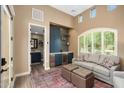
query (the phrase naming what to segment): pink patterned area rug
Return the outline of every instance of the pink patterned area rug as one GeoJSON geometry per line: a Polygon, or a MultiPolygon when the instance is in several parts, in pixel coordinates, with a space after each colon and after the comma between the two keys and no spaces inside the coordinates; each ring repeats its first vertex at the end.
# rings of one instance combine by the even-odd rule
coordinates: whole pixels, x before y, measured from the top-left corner
{"type": "MultiPolygon", "coordinates": [[[[50,69],[52,70],[42,72],[42,73],[37,74],[39,75],[31,75],[31,77],[33,85],[32,87],[37,88],[77,88],[70,82],[69,82],[61,76],[61,67],[57,67],[55,68],[50,69]]],[[[94,84],[94,88],[112,88],[112,86],[96,79],[95,78],[94,84]]]]}

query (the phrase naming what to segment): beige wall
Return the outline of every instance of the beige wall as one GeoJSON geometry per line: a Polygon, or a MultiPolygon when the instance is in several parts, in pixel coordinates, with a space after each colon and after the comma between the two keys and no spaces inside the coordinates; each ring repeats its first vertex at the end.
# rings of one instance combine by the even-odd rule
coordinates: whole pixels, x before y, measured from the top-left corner
{"type": "Polygon", "coordinates": [[[74,53],[74,57],[77,57],[78,51],[77,44],[78,38],[78,34],[76,30],[75,29],[71,29],[69,32],[70,37],[69,38],[70,45],[69,46],[69,51],[72,51],[74,53]]]}
{"type": "Polygon", "coordinates": [[[75,17],[74,21],[75,31],[73,30],[74,31],[70,33],[72,41],[71,39],[70,42],[70,50],[72,50],[75,54],[77,56],[78,47],[77,46],[78,42],[77,41],[77,36],[85,31],[89,29],[100,27],[104,27],[113,28],[118,30],[118,48],[119,52],[118,50],[119,55],[121,58],[122,69],[124,70],[124,6],[118,6],[116,10],[109,12],[107,10],[107,6],[96,6],[97,12],[97,14],[95,18],[91,19],[90,18],[90,9],[89,9],[79,15],[83,15],[84,19],[83,23],[78,23],[77,18],[78,20],[78,16],[75,17]],[[75,36],[74,34],[75,32],[75,36]],[[74,37],[76,38],[73,38],[74,37]]]}
{"type": "Polygon", "coordinates": [[[62,25],[68,27],[72,28],[74,27],[76,29],[72,29],[70,32],[70,45],[69,47],[70,51],[73,51],[75,56],[77,56],[77,49],[78,51],[77,44],[77,36],[87,30],[93,28],[99,27],[103,27],[114,28],[118,30],[119,36],[118,40],[119,46],[118,45],[119,51],[119,55],[121,58],[122,69],[124,70],[124,36],[123,38],[124,30],[123,26],[124,24],[124,6],[117,6],[119,7],[115,10],[111,12],[108,12],[106,6],[96,6],[97,10],[97,14],[96,18],[90,19],[89,14],[90,10],[86,10],[86,11],[80,14],[84,16],[84,22],[79,24],[78,24],[77,20],[78,16],[77,15],[74,19],[73,17],[66,14],[48,6],[14,6],[15,11],[16,15],[14,21],[14,37],[15,35],[14,44],[14,60],[15,74],[23,73],[28,71],[28,23],[34,23],[46,26],[46,34],[45,40],[48,41],[48,45],[45,41],[46,53],[45,52],[46,57],[46,63],[48,68],[49,66],[49,43],[50,45],[49,38],[49,28],[50,22],[62,25]],[[31,16],[32,14],[32,8],[35,8],[40,9],[44,11],[44,22],[39,22],[32,20],[31,16]]]}
{"type": "Polygon", "coordinates": [[[42,25],[46,26],[46,30],[45,35],[46,35],[45,39],[47,42],[45,42],[45,46],[46,48],[45,47],[46,54],[45,52],[46,60],[45,58],[46,62],[46,67],[49,67],[49,43],[50,45],[49,38],[49,33],[50,29],[49,31],[50,22],[51,22],[62,25],[68,27],[73,27],[73,17],[57,10],[48,6],[14,6],[15,11],[16,15],[14,21],[14,37],[15,35],[14,44],[14,60],[15,74],[18,74],[28,72],[29,68],[28,70],[28,23],[33,23],[42,25]],[[35,8],[40,9],[44,11],[44,22],[39,22],[32,20],[32,8],[35,8]],[[48,42],[48,44],[46,43],[48,42]]]}

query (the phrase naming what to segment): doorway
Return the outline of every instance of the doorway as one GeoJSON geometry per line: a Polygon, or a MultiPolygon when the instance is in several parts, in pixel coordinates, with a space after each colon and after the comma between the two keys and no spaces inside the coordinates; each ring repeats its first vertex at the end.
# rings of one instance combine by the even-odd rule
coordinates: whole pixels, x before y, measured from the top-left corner
{"type": "Polygon", "coordinates": [[[44,56],[45,48],[44,50],[44,45],[45,37],[44,39],[45,35],[44,37],[45,30],[45,26],[44,28],[43,26],[31,23],[29,25],[30,30],[29,33],[30,45],[29,49],[30,47],[29,52],[30,50],[30,60],[29,58],[30,61],[29,66],[30,64],[29,68],[31,73],[32,70],[38,68],[36,67],[43,69],[44,69],[44,61],[45,63],[44,59],[45,57],[44,56]]]}
{"type": "Polygon", "coordinates": [[[1,56],[0,55],[1,59],[0,58],[1,62],[0,66],[1,70],[0,71],[1,75],[0,82],[1,80],[0,87],[5,88],[13,87],[12,86],[14,74],[13,71],[13,31],[12,33],[13,29],[13,17],[11,13],[10,9],[8,5],[3,6],[5,5],[1,6],[0,5],[1,9],[1,21],[0,19],[1,23],[1,29],[0,44],[1,42],[0,46],[1,50],[0,52],[1,56]]]}

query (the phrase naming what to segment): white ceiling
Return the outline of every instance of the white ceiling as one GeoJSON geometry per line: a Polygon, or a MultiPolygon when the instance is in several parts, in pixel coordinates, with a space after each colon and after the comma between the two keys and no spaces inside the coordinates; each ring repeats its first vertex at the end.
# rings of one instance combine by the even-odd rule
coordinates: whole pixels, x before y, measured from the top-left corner
{"type": "Polygon", "coordinates": [[[83,12],[89,8],[93,6],[94,5],[50,5],[50,6],[55,8],[66,13],[70,15],[75,16],[83,12]]]}

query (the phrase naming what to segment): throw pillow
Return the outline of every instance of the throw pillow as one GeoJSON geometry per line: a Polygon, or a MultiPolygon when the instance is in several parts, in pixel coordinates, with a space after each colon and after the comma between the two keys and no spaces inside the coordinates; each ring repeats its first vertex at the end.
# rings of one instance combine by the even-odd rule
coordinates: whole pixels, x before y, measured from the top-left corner
{"type": "Polygon", "coordinates": [[[114,65],[113,61],[111,60],[109,59],[111,58],[105,58],[103,62],[102,63],[103,66],[109,69],[114,65]]]}

